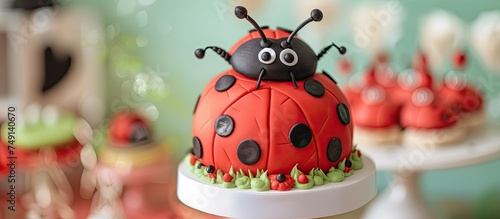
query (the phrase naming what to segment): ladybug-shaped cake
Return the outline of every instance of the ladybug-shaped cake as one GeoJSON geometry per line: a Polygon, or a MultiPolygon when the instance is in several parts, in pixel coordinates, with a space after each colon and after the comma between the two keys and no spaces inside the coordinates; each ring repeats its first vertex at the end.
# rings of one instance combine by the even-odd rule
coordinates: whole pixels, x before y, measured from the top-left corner
{"type": "Polygon", "coordinates": [[[193,133],[192,164],[198,161],[198,168],[206,165],[206,170],[212,173],[219,170],[223,173],[242,170],[243,174],[259,175],[260,171],[266,171],[269,176],[276,174],[277,181],[284,182],[289,178],[283,176],[289,174],[294,167],[302,172],[308,173],[312,170],[321,170],[326,173],[332,168],[337,168],[342,161],[350,164],[349,158],[354,149],[352,145],[353,127],[349,110],[349,104],[334,80],[326,73],[316,73],[317,61],[332,47],[336,47],[342,55],[347,51],[344,47],[338,47],[332,43],[317,54],[303,41],[296,37],[297,32],[309,22],[322,20],[322,11],[316,9],[311,12],[311,16],[293,31],[281,29],[272,30],[266,27],[261,28],[248,14],[244,7],[237,6],[234,14],[241,19],[245,18],[256,28],[235,44],[229,52],[214,46],[196,50],[195,55],[202,59],[207,48],[213,50],[231,64],[232,68],[218,75],[208,83],[199,98],[194,112],[193,133]]]}

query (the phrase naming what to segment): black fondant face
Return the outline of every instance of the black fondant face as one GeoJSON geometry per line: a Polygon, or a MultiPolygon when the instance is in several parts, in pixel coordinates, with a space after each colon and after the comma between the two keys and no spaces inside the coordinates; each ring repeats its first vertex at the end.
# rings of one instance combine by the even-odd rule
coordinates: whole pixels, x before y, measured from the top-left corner
{"type": "Polygon", "coordinates": [[[264,80],[277,81],[292,81],[290,74],[292,72],[296,80],[301,80],[312,76],[315,72],[317,64],[317,58],[314,52],[306,43],[299,39],[294,38],[291,42],[291,46],[288,48],[282,48],[281,43],[286,40],[286,38],[276,39],[266,39],[272,44],[268,47],[261,47],[261,38],[256,38],[242,44],[234,53],[230,58],[230,62],[235,71],[246,76],[256,79],[258,79],[261,70],[264,69],[265,73],[262,79],[264,80]]]}

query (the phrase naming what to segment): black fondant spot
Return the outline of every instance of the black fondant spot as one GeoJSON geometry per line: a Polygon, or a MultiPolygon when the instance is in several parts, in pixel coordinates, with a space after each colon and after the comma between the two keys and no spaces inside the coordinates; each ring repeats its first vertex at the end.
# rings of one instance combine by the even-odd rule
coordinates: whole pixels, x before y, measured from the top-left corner
{"type": "Polygon", "coordinates": [[[234,128],[234,122],[232,118],[228,115],[222,115],[217,118],[215,122],[215,128],[214,126],[215,131],[218,135],[222,137],[226,137],[230,135],[232,132],[234,128]]]}
{"type": "Polygon", "coordinates": [[[334,138],[331,139],[328,145],[327,152],[327,157],[331,162],[335,162],[338,161],[342,153],[342,143],[340,140],[340,139],[334,137],[334,138]]]}
{"type": "Polygon", "coordinates": [[[197,99],[196,104],[193,111],[193,115],[195,113],[200,100],[201,96],[200,94],[197,99]]]}
{"type": "Polygon", "coordinates": [[[298,123],[300,124],[295,124],[291,129],[289,133],[289,137],[290,141],[295,147],[302,148],[308,145],[310,142],[312,138],[312,133],[310,128],[305,124],[298,123]]]}
{"type": "Polygon", "coordinates": [[[199,169],[200,169],[205,166],[203,163],[199,163],[197,167],[199,169]]]}
{"type": "Polygon", "coordinates": [[[215,171],[215,167],[212,165],[210,165],[206,167],[206,172],[209,173],[214,173],[215,171]]]}
{"type": "Polygon", "coordinates": [[[276,180],[279,182],[285,182],[286,180],[286,175],[282,173],[281,173],[276,176],[276,180]]]}
{"type": "Polygon", "coordinates": [[[202,144],[198,137],[193,137],[193,152],[196,157],[201,158],[202,158],[203,152],[202,144]]]}
{"type": "Polygon", "coordinates": [[[322,71],[322,73],[326,76],[336,84],[337,84],[337,81],[333,79],[334,78],[330,76],[326,71],[322,71]]]}
{"type": "Polygon", "coordinates": [[[253,140],[248,139],[241,142],[238,147],[237,152],[238,159],[244,164],[249,165],[251,165],[255,163],[260,159],[261,151],[259,146],[258,143],[253,140]]]}
{"type": "Polygon", "coordinates": [[[349,124],[351,120],[350,115],[348,108],[345,104],[341,103],[340,102],[337,106],[337,114],[341,123],[345,125],[349,124]]]}
{"type": "Polygon", "coordinates": [[[144,142],[149,140],[150,134],[148,128],[143,124],[134,124],[132,128],[131,141],[131,143],[137,143],[144,142]]]}
{"type": "Polygon", "coordinates": [[[348,168],[352,166],[352,162],[350,160],[346,160],[345,164],[346,168],[347,166],[348,168]]]}
{"type": "Polygon", "coordinates": [[[320,97],[324,95],[325,91],[324,86],[318,81],[314,79],[307,79],[304,84],[305,90],[311,95],[316,97],[320,97]]]}
{"type": "Polygon", "coordinates": [[[236,80],[236,79],[234,76],[230,75],[225,75],[218,79],[217,83],[216,81],[215,89],[216,91],[221,92],[225,91],[231,88],[234,84],[236,80]]]}

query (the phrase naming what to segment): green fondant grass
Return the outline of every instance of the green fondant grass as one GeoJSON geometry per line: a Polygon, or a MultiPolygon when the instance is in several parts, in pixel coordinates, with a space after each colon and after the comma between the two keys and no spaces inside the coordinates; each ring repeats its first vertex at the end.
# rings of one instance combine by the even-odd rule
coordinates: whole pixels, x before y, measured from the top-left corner
{"type": "MultiPolygon", "coordinates": [[[[15,141],[14,146],[25,149],[32,150],[62,144],[71,141],[74,137],[73,129],[76,123],[76,117],[72,115],[67,113],[62,113],[55,124],[48,126],[41,120],[35,124],[27,124],[22,127],[15,127],[14,131],[15,141]]],[[[7,143],[9,128],[7,124],[2,124],[1,131],[2,140],[5,144],[7,143]]]]}

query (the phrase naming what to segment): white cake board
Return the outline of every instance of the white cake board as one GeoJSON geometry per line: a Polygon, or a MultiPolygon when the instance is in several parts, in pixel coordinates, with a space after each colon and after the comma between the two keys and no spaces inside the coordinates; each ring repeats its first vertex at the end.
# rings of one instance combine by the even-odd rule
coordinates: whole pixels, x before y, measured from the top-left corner
{"type": "Polygon", "coordinates": [[[407,148],[400,145],[386,145],[377,147],[372,145],[358,145],[363,154],[373,159],[377,165],[378,170],[388,170],[393,172],[394,176],[393,182],[381,196],[377,198],[364,214],[363,219],[376,219],[380,218],[391,219],[398,219],[402,218],[413,219],[417,219],[424,218],[428,219],[437,218],[436,214],[426,205],[421,196],[419,184],[419,177],[421,173],[425,171],[460,167],[473,165],[487,162],[500,157],[500,127],[490,125],[481,130],[469,132],[465,140],[455,144],[442,147],[425,147],[407,148]]]}
{"type": "Polygon", "coordinates": [[[352,176],[339,183],[328,183],[322,186],[316,186],[307,190],[294,189],[289,191],[270,191],[260,192],[252,190],[243,190],[236,188],[228,189],[223,187],[219,184],[208,184],[195,176],[188,170],[186,165],[183,161],[179,166],[178,171],[178,177],[177,194],[180,201],[190,207],[207,213],[225,217],[236,218],[281,218],[285,219],[300,218],[310,218],[330,216],[345,213],[359,208],[366,204],[375,197],[377,191],[376,188],[375,165],[369,158],[363,157],[364,166],[361,170],[357,170],[352,176]]]}

